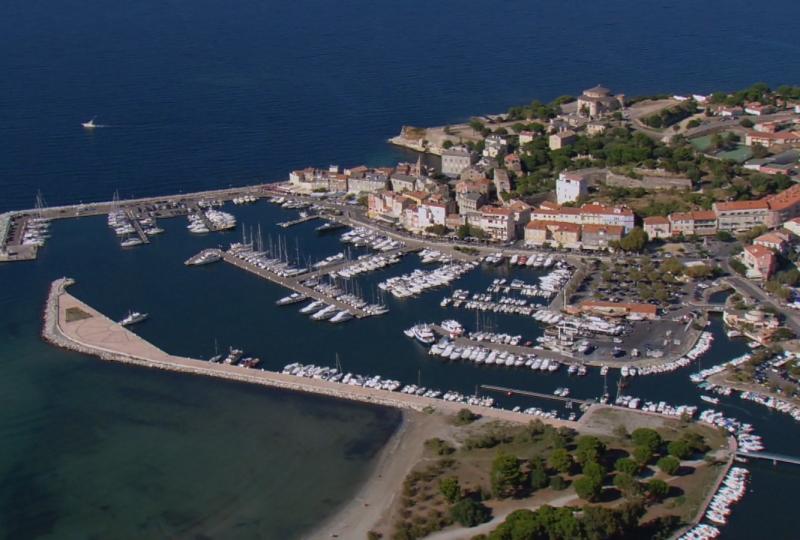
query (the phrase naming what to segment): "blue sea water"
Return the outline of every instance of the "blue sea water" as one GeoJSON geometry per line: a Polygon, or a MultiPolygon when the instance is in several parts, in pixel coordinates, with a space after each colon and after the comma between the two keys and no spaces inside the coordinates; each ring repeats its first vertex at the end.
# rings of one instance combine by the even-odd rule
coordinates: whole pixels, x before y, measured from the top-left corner
{"type": "Polygon", "coordinates": [[[776,0],[756,8],[746,0],[666,1],[509,0],[498,4],[446,0],[329,1],[325,0],[142,0],[134,3],[105,0],[4,0],[0,20],[0,187],[0,210],[31,206],[38,188],[51,204],[106,199],[117,189],[122,196],[156,194],[286,178],[291,169],[308,165],[390,163],[401,155],[383,143],[403,126],[452,123],[480,113],[498,112],[516,104],[576,93],[599,82],[627,95],[703,92],[737,89],[757,81],[798,83],[800,43],[791,24],[775,24],[777,20],[798,20],[800,4],[789,0],[776,0]],[[79,124],[94,116],[108,128],[84,133],[79,124]]]}
{"type": "MultiPolygon", "coordinates": [[[[399,1],[138,0],[3,0],[0,15],[0,211],[31,206],[39,188],[50,204],[109,199],[116,189],[123,197],[187,191],[285,178],[291,169],[308,165],[388,164],[411,156],[384,144],[403,125],[447,124],[536,99],[546,100],[601,83],[627,95],[732,90],[755,82],[800,83],[799,45],[793,25],[775,22],[798,20],[800,3],[783,0],[757,6],[745,1],[509,1],[498,3],[399,1]],[[87,133],[79,125],[95,115],[104,128],[87,133]]],[[[79,279],[74,292],[113,317],[133,307],[154,315],[138,332],[170,352],[208,357],[214,343],[246,347],[273,368],[292,361],[331,363],[337,351],[348,369],[469,392],[479,383],[509,384],[549,392],[564,380],[435,362],[399,331],[415,321],[457,314],[439,311],[437,294],[404,303],[393,301],[390,316],[340,326],[313,324],[293,309],[278,311],[272,304],[284,291],[224,265],[188,270],[181,261],[201,248],[230,240],[230,236],[189,237],[181,220],[163,221],[167,235],[143,249],[122,252],[101,218],[56,223],[52,239],[37,262],[0,266],[0,538],[262,537],[296,538],[342,503],[355,490],[398,418],[390,412],[206,380],[122,368],[50,348],[39,341],[40,310],[50,280],[66,274],[79,279]]],[[[791,538],[791,499],[779,496],[781,482],[797,470],[755,464],[753,489],[735,513],[726,538],[791,538]]],[[[723,408],[757,425],[772,450],[797,453],[798,429],[785,417],[731,398],[723,408]]],[[[697,400],[683,371],[671,377],[636,381],[632,392],[671,401],[697,400]]],[[[334,237],[316,238],[310,223],[290,230],[314,256],[330,255],[340,248],[334,237]]],[[[284,214],[262,205],[234,210],[240,220],[268,227],[284,214]]],[[[720,343],[708,357],[709,364],[742,352],[717,330],[720,343]]],[[[571,387],[580,397],[599,394],[602,382],[595,374],[571,387]]],[[[462,284],[477,289],[494,275],[477,271],[462,284]]],[[[416,266],[409,260],[386,272],[393,275],[416,266]]],[[[520,332],[535,338],[536,326],[518,326],[520,332]]],[[[363,280],[367,290],[377,276],[363,280]]]]}

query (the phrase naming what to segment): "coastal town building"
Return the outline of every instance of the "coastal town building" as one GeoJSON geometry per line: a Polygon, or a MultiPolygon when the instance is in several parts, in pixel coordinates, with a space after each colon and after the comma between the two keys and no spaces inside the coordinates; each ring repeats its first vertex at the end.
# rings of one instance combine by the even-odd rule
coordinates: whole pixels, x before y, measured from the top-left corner
{"type": "Polygon", "coordinates": [[[557,150],[565,148],[574,144],[577,139],[577,136],[575,132],[571,130],[564,130],[550,135],[548,140],[550,150],[557,150]]]}
{"type": "Polygon", "coordinates": [[[494,185],[496,193],[499,195],[504,192],[509,193],[511,192],[511,184],[509,176],[506,170],[497,168],[493,170],[494,185]]]}
{"type": "Polygon", "coordinates": [[[748,131],[745,138],[745,142],[746,146],[760,145],[769,148],[781,145],[792,146],[796,146],[800,145],[800,132],[792,131],[768,132],[748,131]]]}
{"type": "Polygon", "coordinates": [[[621,95],[617,96],[612,95],[610,90],[600,85],[594,87],[586,90],[577,98],[577,108],[579,113],[591,117],[597,117],[620,109],[624,104],[624,96],[621,95]]]}
{"type": "Polygon", "coordinates": [[[477,181],[485,182],[488,187],[489,183],[485,174],[484,169],[476,165],[472,165],[462,170],[458,177],[459,180],[466,181],[479,182],[477,181]]]}
{"type": "Polygon", "coordinates": [[[521,131],[518,136],[519,138],[519,145],[521,146],[531,142],[537,137],[536,133],[532,131],[521,131]]]}
{"type": "Polygon", "coordinates": [[[772,250],[777,253],[785,253],[787,250],[789,245],[790,239],[789,235],[779,231],[771,231],[759,236],[753,240],[753,245],[762,246],[772,250]]]}
{"type": "Polygon", "coordinates": [[[442,161],[442,174],[451,177],[458,177],[462,171],[471,165],[474,161],[474,156],[465,146],[455,146],[451,148],[444,150],[441,157],[442,161]]]}
{"type": "Polygon", "coordinates": [[[390,181],[392,190],[396,192],[413,191],[417,188],[417,177],[406,174],[396,173],[391,176],[390,181]]]}
{"type": "Polygon", "coordinates": [[[751,115],[759,116],[772,113],[775,109],[772,105],[757,103],[759,102],[752,102],[746,104],[744,108],[744,113],[751,115]]]}
{"type": "Polygon", "coordinates": [[[713,109],[714,114],[721,117],[736,117],[741,116],[744,112],[744,108],[737,106],[720,106],[713,109]]]}
{"type": "Polygon", "coordinates": [[[454,186],[454,191],[457,195],[460,194],[470,192],[477,192],[488,196],[492,183],[487,178],[482,177],[474,180],[463,179],[456,182],[454,186]]]}
{"type": "Polygon", "coordinates": [[[349,180],[347,176],[341,173],[333,172],[328,175],[329,186],[328,187],[329,191],[333,192],[337,192],[344,193],[348,191],[349,180]]]}
{"type": "Polygon", "coordinates": [[[771,121],[767,122],[760,122],[753,125],[753,130],[760,133],[775,133],[779,131],[784,126],[784,122],[780,121],[771,121]]]}
{"type": "Polygon", "coordinates": [[[698,211],[671,213],[668,217],[671,234],[674,236],[704,236],[716,234],[718,230],[717,215],[714,211],[707,211],[702,210],[698,211]]]}
{"type": "Polygon", "coordinates": [[[389,179],[387,175],[382,172],[370,172],[361,177],[356,177],[350,176],[348,183],[348,193],[358,194],[371,193],[386,189],[389,185],[389,179]]]}
{"type": "Polygon", "coordinates": [[[643,228],[649,239],[663,239],[671,236],[671,228],[669,219],[667,217],[659,216],[652,216],[650,217],[645,217],[643,221],[643,228]]]}
{"type": "Polygon", "coordinates": [[[582,224],[609,225],[617,225],[622,227],[625,233],[630,232],[635,226],[635,215],[633,211],[626,207],[612,207],[595,202],[583,205],[580,209],[581,221],[582,224]]]}
{"type": "Polygon", "coordinates": [[[564,171],[560,173],[556,183],[556,198],[558,204],[563,204],[569,202],[575,202],[588,195],[588,181],[586,177],[580,173],[564,171]]]}
{"type": "Polygon", "coordinates": [[[769,220],[770,213],[769,206],[766,201],[762,200],[746,201],[717,202],[713,204],[713,209],[717,217],[718,229],[722,231],[734,232],[748,230],[754,227],[767,224],[769,220]]]}
{"type": "Polygon", "coordinates": [[[524,226],[524,241],[526,245],[538,247],[549,245],[555,247],[570,249],[582,249],[599,250],[608,249],[613,243],[622,239],[624,231],[623,226],[613,225],[600,225],[590,224],[582,225],[570,222],[531,220],[524,226]]]}
{"type": "Polygon", "coordinates": [[[743,248],[741,259],[746,268],[746,276],[749,278],[767,280],[774,273],[776,265],[776,256],[772,250],[759,245],[748,245],[743,248]]]}
{"type": "Polygon", "coordinates": [[[519,200],[511,200],[505,206],[512,211],[515,231],[514,238],[522,238],[524,234],[524,227],[530,220],[531,210],[531,206],[519,200]]]}
{"type": "Polygon", "coordinates": [[[417,206],[418,215],[417,224],[420,229],[424,230],[428,227],[439,225],[444,226],[446,225],[447,205],[439,202],[426,202],[417,206]]]}
{"type": "Polygon", "coordinates": [[[503,161],[505,166],[508,170],[513,172],[518,173],[522,172],[522,163],[520,158],[518,154],[514,153],[510,153],[504,157],[503,161]]]}
{"type": "Polygon", "coordinates": [[[515,231],[513,211],[506,207],[483,206],[480,211],[480,220],[479,227],[492,239],[498,241],[509,241],[515,238],[514,233],[515,231]]]}
{"type": "Polygon", "coordinates": [[[599,135],[604,133],[607,129],[607,125],[597,122],[589,122],[586,126],[586,133],[591,136],[599,135]]]}
{"type": "Polygon", "coordinates": [[[578,208],[544,202],[538,209],[531,210],[531,220],[575,223],[581,225],[587,224],[606,225],[618,225],[623,227],[625,234],[635,227],[635,216],[632,210],[626,207],[611,207],[597,202],[586,204],[578,208]]]}
{"type": "Polygon", "coordinates": [[[547,228],[548,222],[535,220],[531,220],[525,225],[524,232],[524,243],[529,246],[543,246],[547,244],[548,230],[547,228]]]}
{"type": "Polygon", "coordinates": [[[793,235],[800,237],[800,217],[797,218],[793,218],[789,220],[784,222],[782,226],[784,230],[790,231],[793,235]]]}
{"type": "Polygon", "coordinates": [[[414,202],[409,198],[404,195],[389,191],[373,192],[368,195],[368,216],[372,218],[381,218],[385,219],[396,220],[400,218],[405,210],[413,206],[414,202]]]}
{"type": "Polygon", "coordinates": [[[485,201],[485,197],[482,193],[475,191],[467,191],[462,193],[457,194],[456,199],[459,214],[464,215],[477,212],[483,205],[485,201]]]}
{"type": "Polygon", "coordinates": [[[484,148],[482,154],[484,157],[495,158],[499,155],[507,150],[508,146],[508,141],[503,136],[496,134],[488,135],[484,140],[484,148]]]}
{"type": "Polygon", "coordinates": [[[642,319],[653,320],[658,317],[658,311],[655,305],[643,303],[634,303],[614,302],[590,299],[582,302],[576,307],[572,307],[568,310],[574,312],[609,317],[626,317],[632,319],[642,319]]]}
{"type": "Polygon", "coordinates": [[[592,250],[609,248],[613,242],[617,242],[621,240],[625,229],[621,226],[615,225],[605,225],[587,224],[582,226],[581,233],[581,243],[583,248],[592,250]]]}
{"type": "Polygon", "coordinates": [[[776,314],[756,309],[742,310],[737,310],[727,305],[723,313],[723,321],[729,327],[738,331],[750,339],[762,345],[768,345],[772,342],[776,332],[781,326],[780,322],[776,314]]]}
{"type": "Polygon", "coordinates": [[[771,212],[770,220],[766,224],[771,227],[776,227],[781,223],[793,218],[800,216],[800,184],[795,184],[783,191],[765,198],[771,212]]]}

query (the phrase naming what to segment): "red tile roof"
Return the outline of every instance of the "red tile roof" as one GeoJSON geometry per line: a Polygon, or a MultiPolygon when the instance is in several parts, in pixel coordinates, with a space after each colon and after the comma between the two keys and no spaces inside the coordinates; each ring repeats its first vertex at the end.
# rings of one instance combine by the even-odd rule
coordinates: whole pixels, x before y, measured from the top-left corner
{"type": "Polygon", "coordinates": [[[762,199],[757,200],[743,201],[718,202],[714,204],[715,209],[722,212],[729,211],[756,210],[767,210],[769,207],[766,201],[762,199]]]}
{"type": "Polygon", "coordinates": [[[669,218],[662,216],[652,216],[648,217],[645,217],[643,221],[645,225],[664,225],[669,224],[669,218]]]}

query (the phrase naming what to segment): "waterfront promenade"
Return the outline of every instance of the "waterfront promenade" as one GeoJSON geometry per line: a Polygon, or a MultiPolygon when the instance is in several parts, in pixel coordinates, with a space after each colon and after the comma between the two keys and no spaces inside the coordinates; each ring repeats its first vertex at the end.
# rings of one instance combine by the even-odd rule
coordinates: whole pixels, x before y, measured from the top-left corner
{"type": "MultiPolygon", "coordinates": [[[[488,418],[505,421],[527,423],[537,417],[502,409],[479,406],[383,390],[299,377],[271,371],[221,364],[169,354],[128,330],[66,292],[66,288],[74,282],[70,279],[62,278],[52,283],[44,313],[43,338],[53,345],[98,357],[104,360],[139,366],[207,376],[348,400],[415,411],[433,410],[446,414],[456,414],[460,409],[468,408],[488,418]]],[[[548,424],[578,429],[579,422],[554,419],[545,419],[548,424]]]]}

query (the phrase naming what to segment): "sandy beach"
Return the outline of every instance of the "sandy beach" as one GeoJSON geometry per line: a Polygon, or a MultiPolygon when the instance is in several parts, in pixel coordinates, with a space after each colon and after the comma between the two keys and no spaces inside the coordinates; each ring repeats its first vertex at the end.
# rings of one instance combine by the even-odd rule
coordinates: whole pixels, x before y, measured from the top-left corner
{"type": "Polygon", "coordinates": [[[335,538],[358,539],[366,538],[368,532],[374,529],[386,519],[396,496],[401,492],[399,488],[409,472],[422,458],[425,440],[434,437],[443,429],[447,429],[445,418],[439,414],[430,415],[411,411],[403,411],[403,418],[397,431],[387,443],[374,465],[369,477],[352,500],[348,502],[334,515],[305,537],[309,540],[319,540],[335,538]]]}

